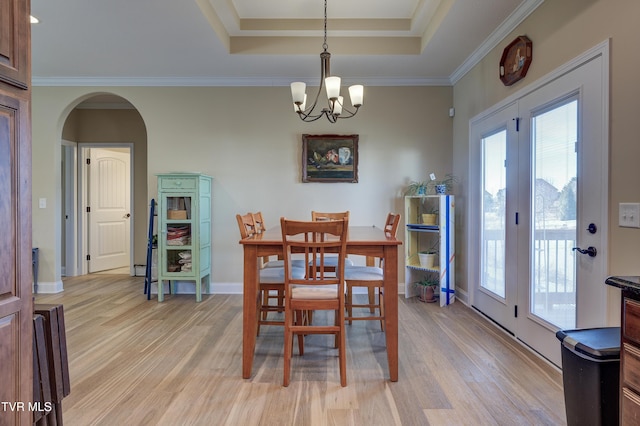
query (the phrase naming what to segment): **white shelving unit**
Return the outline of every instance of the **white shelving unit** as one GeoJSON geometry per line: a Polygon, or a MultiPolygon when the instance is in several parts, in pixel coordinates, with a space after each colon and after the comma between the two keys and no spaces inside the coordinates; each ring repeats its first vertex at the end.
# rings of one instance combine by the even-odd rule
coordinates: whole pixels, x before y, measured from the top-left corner
{"type": "Polygon", "coordinates": [[[413,284],[430,275],[439,277],[439,298],[440,306],[444,306],[454,302],[455,298],[455,225],[454,212],[455,204],[453,195],[426,195],[422,196],[405,196],[405,263],[406,267],[405,276],[405,297],[413,297],[419,293],[413,284]],[[424,267],[420,265],[418,252],[434,248],[438,253],[433,267],[424,267]],[[424,224],[422,220],[422,214],[432,213],[437,211],[437,220],[435,225],[424,224]]]}

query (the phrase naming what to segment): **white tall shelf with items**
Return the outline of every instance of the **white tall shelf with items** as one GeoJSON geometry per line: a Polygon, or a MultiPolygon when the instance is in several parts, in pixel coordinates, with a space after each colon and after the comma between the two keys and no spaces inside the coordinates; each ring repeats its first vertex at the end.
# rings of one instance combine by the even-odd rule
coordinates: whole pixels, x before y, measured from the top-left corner
{"type": "Polygon", "coordinates": [[[415,283],[425,279],[438,280],[440,306],[448,305],[455,300],[455,225],[454,212],[455,204],[453,195],[420,195],[420,196],[405,196],[405,263],[406,267],[405,276],[405,297],[411,297],[419,295],[415,283]],[[434,264],[420,262],[420,253],[434,250],[436,254],[434,264]],[[428,214],[436,214],[435,222],[429,221],[428,214]]]}

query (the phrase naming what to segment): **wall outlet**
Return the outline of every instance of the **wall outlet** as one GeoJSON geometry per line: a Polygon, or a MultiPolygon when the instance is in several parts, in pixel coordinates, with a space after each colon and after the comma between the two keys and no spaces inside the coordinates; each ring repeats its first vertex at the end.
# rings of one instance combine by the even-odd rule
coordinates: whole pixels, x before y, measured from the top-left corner
{"type": "Polygon", "coordinates": [[[619,227],[625,227],[640,228],[640,203],[619,203],[619,227]]]}

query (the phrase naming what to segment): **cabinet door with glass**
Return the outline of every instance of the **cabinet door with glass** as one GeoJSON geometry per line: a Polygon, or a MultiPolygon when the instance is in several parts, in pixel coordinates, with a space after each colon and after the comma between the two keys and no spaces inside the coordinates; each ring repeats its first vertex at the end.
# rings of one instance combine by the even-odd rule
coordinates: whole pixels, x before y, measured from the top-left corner
{"type": "Polygon", "coordinates": [[[454,195],[427,195],[425,196],[405,196],[405,220],[406,224],[405,235],[405,297],[419,296],[423,299],[420,293],[425,287],[432,286],[437,287],[436,294],[442,307],[455,301],[454,267],[455,263],[454,212],[454,195]]]}
{"type": "Polygon", "coordinates": [[[162,301],[164,297],[164,283],[168,282],[170,291],[177,291],[171,288],[172,284],[185,281],[195,281],[196,300],[201,301],[203,284],[208,292],[210,277],[211,249],[211,178],[203,174],[158,174],[158,216],[159,220],[158,255],[158,300],[162,301]]]}

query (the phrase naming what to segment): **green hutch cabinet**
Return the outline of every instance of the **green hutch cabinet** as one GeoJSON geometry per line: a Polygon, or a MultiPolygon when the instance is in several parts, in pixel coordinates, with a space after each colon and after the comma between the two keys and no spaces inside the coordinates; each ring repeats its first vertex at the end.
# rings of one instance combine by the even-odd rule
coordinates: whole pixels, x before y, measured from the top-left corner
{"type": "Polygon", "coordinates": [[[158,302],[164,301],[164,283],[168,280],[170,289],[174,281],[195,281],[196,302],[200,302],[202,298],[202,287],[209,291],[211,268],[211,228],[212,178],[203,174],[187,173],[158,174],[158,302]]]}

